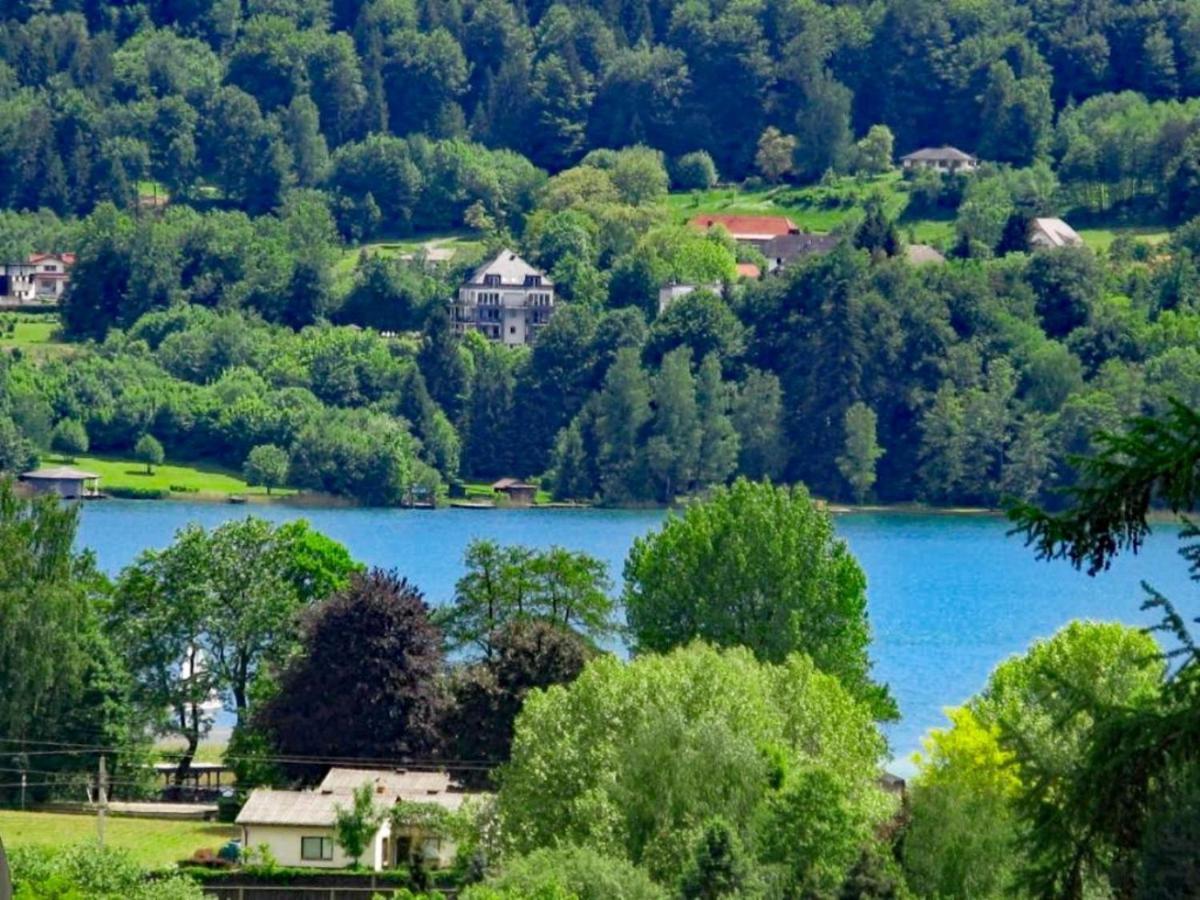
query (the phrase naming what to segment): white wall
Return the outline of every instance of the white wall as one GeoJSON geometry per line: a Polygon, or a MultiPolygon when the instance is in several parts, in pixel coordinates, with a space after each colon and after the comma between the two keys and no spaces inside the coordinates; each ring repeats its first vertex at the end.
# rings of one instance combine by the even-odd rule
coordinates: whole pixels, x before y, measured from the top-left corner
{"type": "MultiPolygon", "coordinates": [[[[307,860],[301,858],[301,837],[334,837],[333,829],[310,826],[244,825],[243,830],[243,850],[253,850],[262,844],[267,844],[279,865],[291,867],[334,868],[348,868],[353,861],[346,857],[335,841],[332,860],[307,860]]],[[[386,823],[374,837],[360,861],[362,866],[378,870],[383,867],[382,848],[383,840],[390,828],[386,823]]]]}

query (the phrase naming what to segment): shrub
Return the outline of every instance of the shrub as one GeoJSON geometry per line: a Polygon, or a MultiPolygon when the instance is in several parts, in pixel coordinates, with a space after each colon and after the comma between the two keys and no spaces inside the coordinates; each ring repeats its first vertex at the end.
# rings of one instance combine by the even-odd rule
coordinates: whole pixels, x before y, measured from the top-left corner
{"type": "Polygon", "coordinates": [[[169,499],[170,490],[161,488],[154,488],[131,486],[117,486],[115,487],[105,488],[105,492],[111,497],[122,499],[155,500],[169,499]]]}
{"type": "Polygon", "coordinates": [[[510,861],[499,874],[482,886],[470,887],[460,894],[461,900],[513,900],[529,898],[573,898],[577,900],[666,900],[667,893],[652,881],[645,871],[624,860],[606,856],[591,848],[566,846],[540,850],[510,861]]]}
{"type": "Polygon", "coordinates": [[[72,419],[63,419],[54,427],[51,437],[51,449],[70,457],[88,452],[89,444],[88,436],[84,427],[79,421],[72,419]]]}
{"type": "Polygon", "coordinates": [[[714,162],[707,152],[702,150],[685,154],[676,159],[671,168],[672,179],[675,187],[681,190],[703,190],[711,188],[718,183],[718,173],[714,162]]]}

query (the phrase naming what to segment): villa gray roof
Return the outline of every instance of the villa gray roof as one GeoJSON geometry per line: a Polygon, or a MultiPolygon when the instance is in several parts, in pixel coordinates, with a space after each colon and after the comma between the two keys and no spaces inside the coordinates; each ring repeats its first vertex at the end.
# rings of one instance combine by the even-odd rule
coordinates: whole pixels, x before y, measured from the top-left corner
{"type": "Polygon", "coordinates": [[[540,277],[542,286],[553,287],[553,281],[542,272],[528,263],[514,252],[505,249],[473,272],[468,283],[474,285],[484,285],[486,276],[492,275],[499,276],[501,286],[527,286],[526,282],[527,278],[540,277]]]}
{"type": "Polygon", "coordinates": [[[24,480],[35,480],[80,481],[100,478],[98,474],[66,466],[41,468],[23,473],[20,477],[24,480]]]}
{"type": "Polygon", "coordinates": [[[942,161],[973,162],[977,159],[972,155],[951,146],[945,146],[937,148],[923,148],[901,157],[902,160],[921,161],[942,161]]]}

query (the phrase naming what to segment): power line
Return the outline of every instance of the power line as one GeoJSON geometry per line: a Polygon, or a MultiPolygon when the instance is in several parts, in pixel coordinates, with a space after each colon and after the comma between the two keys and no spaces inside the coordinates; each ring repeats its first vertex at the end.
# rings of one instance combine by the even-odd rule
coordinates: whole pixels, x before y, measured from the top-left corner
{"type": "MultiPolygon", "coordinates": [[[[313,754],[223,754],[224,761],[269,762],[296,765],[306,765],[355,766],[377,768],[427,768],[490,769],[497,765],[497,761],[480,759],[424,758],[403,758],[336,756],[313,754]]],[[[60,749],[26,750],[0,750],[0,754],[6,753],[23,756],[60,756],[102,754],[120,754],[129,749],[114,746],[0,737],[0,742],[37,746],[51,746],[60,749]]],[[[165,751],[165,755],[180,755],[181,751],[165,751]]]]}

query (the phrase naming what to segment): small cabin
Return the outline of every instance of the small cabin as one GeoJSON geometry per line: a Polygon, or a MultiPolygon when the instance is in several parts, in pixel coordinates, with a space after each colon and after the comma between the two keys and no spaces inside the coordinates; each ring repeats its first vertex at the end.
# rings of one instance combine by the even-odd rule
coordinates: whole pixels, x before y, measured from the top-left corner
{"type": "Polygon", "coordinates": [[[23,473],[20,477],[21,481],[29,486],[35,494],[54,494],[64,499],[82,499],[100,496],[99,485],[100,475],[66,466],[42,468],[23,473]]]}
{"type": "Polygon", "coordinates": [[[517,506],[530,506],[534,504],[538,487],[534,484],[527,483],[513,478],[503,478],[492,484],[491,488],[494,493],[506,498],[510,505],[517,506]]]}

